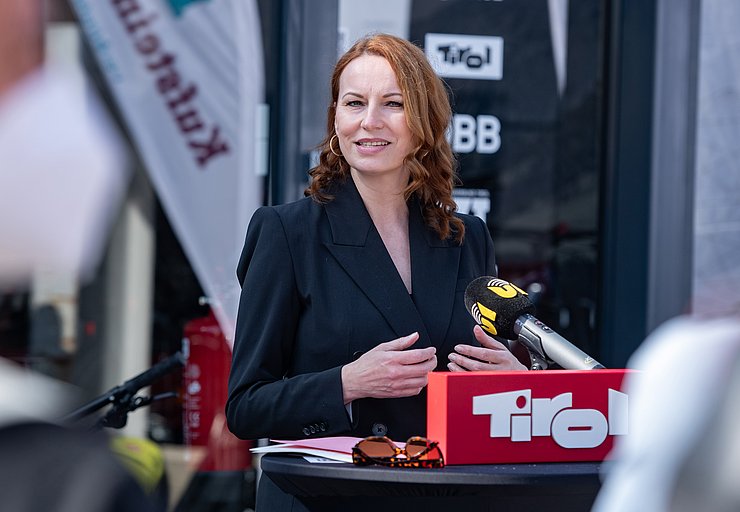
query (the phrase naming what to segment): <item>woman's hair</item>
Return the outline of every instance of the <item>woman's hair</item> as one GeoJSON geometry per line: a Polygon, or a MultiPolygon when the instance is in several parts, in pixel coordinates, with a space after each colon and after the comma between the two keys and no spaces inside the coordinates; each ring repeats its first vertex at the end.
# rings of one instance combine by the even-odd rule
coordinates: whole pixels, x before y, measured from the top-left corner
{"type": "MultiPolygon", "coordinates": [[[[345,180],[349,174],[349,165],[343,157],[335,155],[331,150],[332,138],[335,134],[335,108],[338,100],[340,77],[347,65],[353,60],[363,55],[373,55],[385,58],[393,69],[403,97],[406,121],[416,143],[415,148],[404,158],[404,164],[410,172],[410,180],[403,194],[407,199],[414,195],[419,199],[427,225],[436,231],[442,240],[452,236],[459,244],[464,236],[464,225],[461,219],[455,216],[456,205],[452,198],[452,191],[457,179],[455,172],[456,162],[445,134],[451,119],[451,109],[446,87],[430,65],[421,49],[404,39],[385,34],[375,34],[357,41],[337,62],[331,80],[332,103],[328,108],[327,135],[319,146],[320,152],[319,164],[309,172],[312,180],[304,194],[321,203],[332,200],[330,192],[333,184],[345,180]]],[[[337,151],[340,146],[334,141],[337,151]]]]}

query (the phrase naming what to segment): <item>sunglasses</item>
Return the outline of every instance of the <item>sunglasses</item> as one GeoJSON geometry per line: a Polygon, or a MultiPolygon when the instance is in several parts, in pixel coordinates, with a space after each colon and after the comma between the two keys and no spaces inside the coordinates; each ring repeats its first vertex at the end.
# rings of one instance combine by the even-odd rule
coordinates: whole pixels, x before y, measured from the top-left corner
{"type": "Polygon", "coordinates": [[[372,436],[359,441],[352,449],[353,463],[357,465],[370,465],[375,464],[390,467],[406,467],[439,468],[444,467],[443,455],[436,441],[430,441],[425,438],[416,436],[410,438],[406,441],[405,448],[400,448],[385,436],[372,436]]]}

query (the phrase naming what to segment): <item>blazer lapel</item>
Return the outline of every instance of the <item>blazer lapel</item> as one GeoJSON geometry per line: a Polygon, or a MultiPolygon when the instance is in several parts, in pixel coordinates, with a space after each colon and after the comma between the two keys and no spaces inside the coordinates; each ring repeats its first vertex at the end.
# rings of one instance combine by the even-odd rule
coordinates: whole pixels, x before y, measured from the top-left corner
{"type": "Polygon", "coordinates": [[[426,226],[419,204],[415,200],[409,204],[410,212],[410,221],[409,232],[411,249],[412,281],[414,301],[429,332],[434,334],[431,343],[439,348],[444,341],[451,318],[454,304],[461,250],[457,244],[448,240],[440,240],[437,234],[426,226]]]}
{"type": "Polygon", "coordinates": [[[372,221],[352,180],[348,178],[346,182],[334,191],[335,198],[326,204],[325,208],[331,229],[331,240],[325,240],[324,244],[351,278],[385,318],[398,337],[407,335],[418,330],[421,336],[413,348],[429,346],[430,340],[423,321],[404,285],[372,221]]]}

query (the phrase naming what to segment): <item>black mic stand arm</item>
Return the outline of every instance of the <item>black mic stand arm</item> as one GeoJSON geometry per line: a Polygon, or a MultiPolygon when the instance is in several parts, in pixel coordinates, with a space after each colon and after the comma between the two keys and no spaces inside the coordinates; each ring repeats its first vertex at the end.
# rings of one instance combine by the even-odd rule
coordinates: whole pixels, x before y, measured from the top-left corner
{"type": "Polygon", "coordinates": [[[63,423],[73,423],[99,410],[107,405],[111,405],[110,410],[96,422],[96,427],[122,428],[126,425],[128,413],[159,399],[177,395],[175,392],[170,392],[148,397],[136,396],[139,390],[150,385],[156,380],[177,368],[185,365],[185,357],[180,351],[163,360],[144,372],[113,388],[62,418],[63,423]]]}

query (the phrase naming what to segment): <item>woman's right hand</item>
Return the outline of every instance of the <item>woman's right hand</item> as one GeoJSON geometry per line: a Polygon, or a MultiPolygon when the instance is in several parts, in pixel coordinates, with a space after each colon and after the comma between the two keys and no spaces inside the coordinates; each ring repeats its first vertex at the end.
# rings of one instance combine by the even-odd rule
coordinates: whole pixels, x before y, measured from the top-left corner
{"type": "Polygon", "coordinates": [[[406,350],[419,339],[419,333],[415,332],[407,336],[395,339],[378,345],[351,363],[344,366],[341,373],[344,399],[345,404],[360,398],[394,398],[418,395],[427,384],[427,374],[435,369],[437,365],[436,351],[434,347],[406,350]]]}

